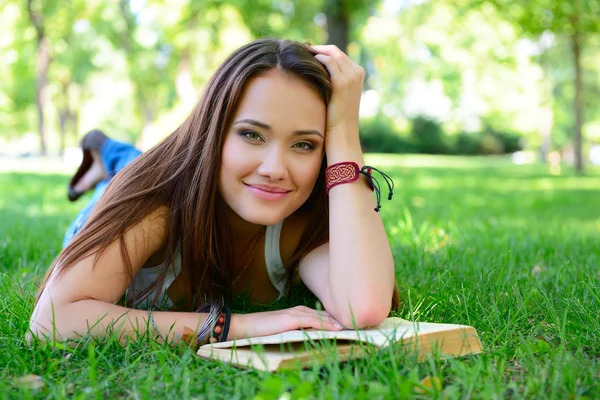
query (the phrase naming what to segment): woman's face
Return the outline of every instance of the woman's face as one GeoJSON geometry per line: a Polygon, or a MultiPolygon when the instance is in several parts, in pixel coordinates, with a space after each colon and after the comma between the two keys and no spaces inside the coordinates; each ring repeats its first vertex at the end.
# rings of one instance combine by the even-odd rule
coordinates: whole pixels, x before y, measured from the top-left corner
{"type": "Polygon", "coordinates": [[[249,81],[225,138],[220,169],[219,190],[222,197],[230,208],[245,221],[261,225],[274,225],[294,212],[308,199],[318,176],[324,153],[324,140],[326,121],[326,106],[316,91],[299,79],[287,76],[275,69],[266,74],[249,81]]]}

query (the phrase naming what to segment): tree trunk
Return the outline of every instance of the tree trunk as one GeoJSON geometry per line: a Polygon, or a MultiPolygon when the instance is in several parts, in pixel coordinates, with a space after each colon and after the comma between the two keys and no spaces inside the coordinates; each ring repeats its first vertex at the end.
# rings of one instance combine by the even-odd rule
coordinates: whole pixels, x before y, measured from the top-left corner
{"type": "Polygon", "coordinates": [[[57,108],[59,120],[60,136],[60,146],[59,153],[61,156],[65,154],[64,153],[66,147],[67,133],[67,125],[72,116],[70,109],[69,94],[69,85],[67,81],[62,81],[61,86],[63,99],[59,104],[57,101],[57,108]]]}
{"type": "Polygon", "coordinates": [[[546,60],[545,50],[543,50],[540,59],[540,63],[543,72],[542,89],[542,119],[540,128],[540,150],[539,148],[541,162],[548,162],[547,158],[552,146],[552,140],[551,136],[554,119],[553,108],[553,85],[548,72],[548,66],[546,60]]]}
{"type": "Polygon", "coordinates": [[[66,109],[62,108],[58,110],[59,121],[60,137],[60,143],[59,154],[60,156],[64,155],[64,153],[66,146],[66,138],[67,134],[66,129],[66,125],[68,117],[68,112],[66,109]]]}
{"type": "Polygon", "coordinates": [[[50,46],[46,37],[43,37],[38,45],[36,72],[36,104],[38,115],[38,129],[40,137],[41,152],[42,156],[47,154],[46,130],[44,116],[44,111],[46,100],[47,74],[50,62],[50,46]]]}
{"type": "Polygon", "coordinates": [[[575,92],[574,103],[575,121],[573,141],[574,143],[575,168],[578,173],[582,173],[584,169],[582,151],[582,129],[584,114],[583,92],[582,79],[581,56],[581,37],[577,29],[577,25],[574,23],[575,30],[571,37],[571,42],[575,73],[575,92]]]}
{"type": "Polygon", "coordinates": [[[33,0],[27,0],[27,9],[29,17],[36,31],[37,44],[36,59],[36,105],[38,116],[38,129],[40,137],[40,148],[42,156],[47,154],[47,148],[45,127],[44,118],[44,109],[46,98],[47,74],[51,59],[50,52],[50,44],[45,34],[43,14],[33,9],[33,0]]]}
{"type": "Polygon", "coordinates": [[[75,138],[75,143],[78,143],[78,139],[79,119],[79,110],[75,110],[71,116],[72,128],[73,128],[72,132],[74,140],[75,138]]]}
{"type": "Polygon", "coordinates": [[[349,14],[344,5],[342,0],[326,0],[325,12],[327,19],[327,32],[328,36],[327,43],[336,45],[339,48],[346,53],[349,41],[349,14]]]}
{"type": "Polygon", "coordinates": [[[139,135],[136,140],[136,146],[144,151],[151,147],[155,142],[152,133],[151,125],[155,117],[155,112],[150,106],[149,98],[145,95],[140,83],[136,78],[136,54],[140,51],[140,47],[133,38],[137,28],[135,16],[132,14],[127,0],[120,0],[119,5],[120,11],[125,23],[125,29],[119,32],[120,43],[126,55],[129,79],[133,85],[134,95],[136,106],[140,113],[142,118],[142,128],[139,135]]]}

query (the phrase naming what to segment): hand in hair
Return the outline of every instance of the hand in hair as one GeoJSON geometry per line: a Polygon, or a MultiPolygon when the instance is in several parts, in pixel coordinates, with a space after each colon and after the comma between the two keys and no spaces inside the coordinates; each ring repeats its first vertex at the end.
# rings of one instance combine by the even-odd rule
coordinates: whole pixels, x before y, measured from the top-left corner
{"type": "Polygon", "coordinates": [[[315,58],[325,66],[330,74],[333,92],[327,111],[327,122],[325,142],[326,152],[330,152],[328,148],[337,146],[341,143],[351,142],[358,140],[358,117],[360,101],[365,72],[361,66],[354,62],[342,51],[336,45],[315,45],[310,48],[316,52],[315,58]]]}

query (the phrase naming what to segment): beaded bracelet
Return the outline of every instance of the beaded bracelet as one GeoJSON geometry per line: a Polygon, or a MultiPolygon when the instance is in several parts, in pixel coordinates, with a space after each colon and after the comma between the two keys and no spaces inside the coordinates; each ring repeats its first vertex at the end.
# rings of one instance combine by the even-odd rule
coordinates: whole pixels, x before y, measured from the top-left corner
{"type": "Polygon", "coordinates": [[[226,341],[229,329],[230,317],[230,309],[227,307],[223,307],[223,311],[217,320],[211,333],[209,339],[209,343],[213,343],[222,342],[226,341]]]}
{"type": "Polygon", "coordinates": [[[203,304],[198,308],[197,312],[207,313],[209,314],[196,334],[191,328],[184,326],[183,334],[181,338],[183,342],[194,347],[198,347],[207,343],[212,343],[223,342],[227,340],[230,325],[231,313],[229,308],[222,305],[221,301],[210,301],[203,304]]]}
{"type": "Polygon", "coordinates": [[[212,336],[213,330],[217,323],[222,313],[223,307],[221,301],[208,301],[200,306],[196,312],[203,313],[208,313],[207,317],[198,331],[196,339],[196,345],[200,346],[204,343],[206,339],[210,340],[212,336]]]}
{"type": "Polygon", "coordinates": [[[230,307],[224,307],[225,313],[226,313],[222,336],[221,336],[219,341],[222,342],[226,342],[227,340],[228,335],[230,326],[231,316],[231,312],[229,308],[230,307]]]}

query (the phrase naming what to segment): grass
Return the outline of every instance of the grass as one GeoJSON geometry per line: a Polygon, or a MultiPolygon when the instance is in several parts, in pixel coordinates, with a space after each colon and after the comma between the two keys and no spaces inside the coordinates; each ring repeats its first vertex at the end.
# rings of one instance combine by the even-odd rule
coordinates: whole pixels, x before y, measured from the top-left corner
{"type": "Polygon", "coordinates": [[[445,360],[433,358],[419,364],[412,355],[396,345],[374,354],[371,358],[299,371],[274,374],[235,369],[227,365],[200,360],[188,349],[173,349],[142,340],[121,347],[115,340],[81,340],[75,349],[26,344],[24,340],[37,282],[60,248],[63,233],[82,204],[66,202],[67,171],[47,160],[44,174],[6,168],[0,176],[0,291],[0,391],[7,398],[251,398],[394,398],[410,396],[420,398],[600,398],[600,170],[589,170],[587,176],[577,177],[567,168],[559,175],[550,175],[545,165],[513,166],[503,159],[369,155],[368,162],[383,169],[395,179],[397,189],[392,202],[383,201],[382,215],[395,256],[397,277],[404,303],[397,316],[423,321],[462,323],[474,326],[480,334],[486,352],[478,356],[445,360]],[[419,388],[423,378],[437,378],[441,383],[441,390],[419,388]]]}

